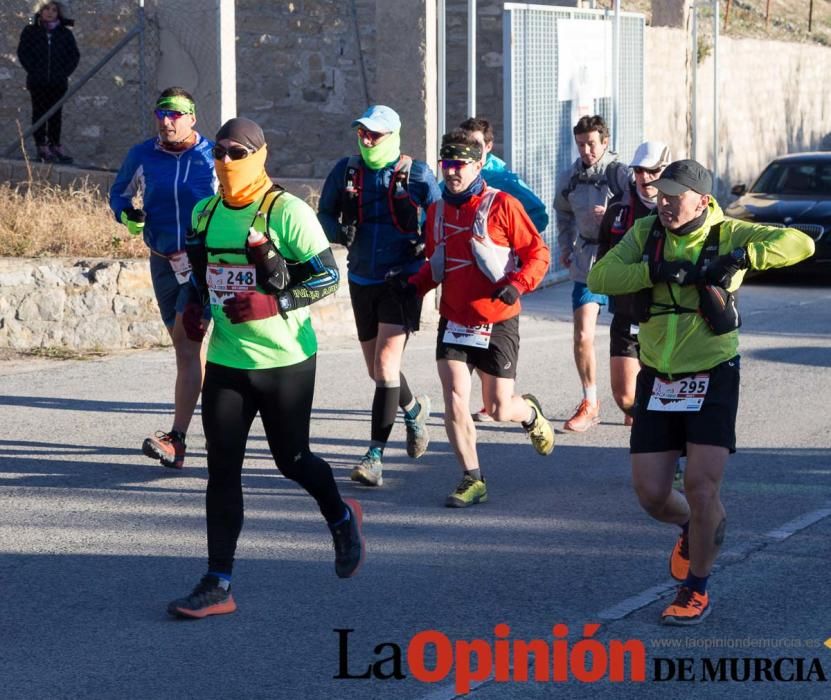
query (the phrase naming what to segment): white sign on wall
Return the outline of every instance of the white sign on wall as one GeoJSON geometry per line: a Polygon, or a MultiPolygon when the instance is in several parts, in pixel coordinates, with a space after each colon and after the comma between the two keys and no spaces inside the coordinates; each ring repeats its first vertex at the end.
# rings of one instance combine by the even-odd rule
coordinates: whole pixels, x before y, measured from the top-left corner
{"type": "MultiPolygon", "coordinates": [[[[573,19],[562,19],[557,23],[558,73],[558,101],[572,101],[571,123],[574,124],[582,115],[594,113],[594,101],[599,98],[610,97],[612,92],[611,68],[612,46],[612,27],[610,22],[599,22],[595,20],[573,19]]],[[[575,146],[573,156],[577,156],[575,146]]]]}

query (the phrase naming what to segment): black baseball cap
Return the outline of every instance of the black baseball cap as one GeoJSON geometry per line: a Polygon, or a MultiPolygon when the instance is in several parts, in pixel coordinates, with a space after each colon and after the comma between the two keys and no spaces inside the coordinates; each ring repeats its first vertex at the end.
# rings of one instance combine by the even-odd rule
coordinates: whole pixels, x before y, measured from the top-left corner
{"type": "Polygon", "coordinates": [[[662,193],[672,196],[676,196],[682,194],[688,190],[693,190],[699,194],[706,195],[712,194],[713,177],[710,171],[695,160],[686,159],[672,162],[664,170],[660,178],[650,183],[662,193]]]}

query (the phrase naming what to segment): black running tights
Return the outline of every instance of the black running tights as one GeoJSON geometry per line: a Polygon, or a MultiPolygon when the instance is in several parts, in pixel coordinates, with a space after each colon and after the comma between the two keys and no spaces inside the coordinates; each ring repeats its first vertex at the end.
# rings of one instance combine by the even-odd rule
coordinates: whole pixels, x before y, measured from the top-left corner
{"type": "Polygon", "coordinates": [[[257,370],[240,370],[208,362],[202,394],[202,420],[207,443],[209,473],[206,498],[209,571],[231,573],[236,546],[243,522],[243,500],[241,475],[249,429],[259,411],[271,452],[277,466],[284,476],[295,481],[314,497],[325,519],[329,522],[340,520],[346,510],[328,463],[310,452],[309,431],[317,359],[313,356],[303,362],[286,367],[257,370]]]}

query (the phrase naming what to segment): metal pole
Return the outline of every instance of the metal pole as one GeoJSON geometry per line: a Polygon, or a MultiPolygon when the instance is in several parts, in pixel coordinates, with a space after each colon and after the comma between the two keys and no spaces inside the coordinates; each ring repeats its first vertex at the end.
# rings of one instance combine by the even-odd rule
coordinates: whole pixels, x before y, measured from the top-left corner
{"type": "Polygon", "coordinates": [[[691,87],[692,91],[691,100],[691,153],[690,155],[693,160],[697,160],[697,80],[698,58],[698,9],[696,3],[691,7],[692,15],[692,76],[691,87]]]}
{"type": "Polygon", "coordinates": [[[446,13],[445,0],[437,0],[437,113],[437,132],[438,141],[436,151],[440,151],[440,141],[446,129],[446,13]]]}
{"type": "Polygon", "coordinates": [[[467,64],[468,78],[467,92],[468,94],[467,111],[469,117],[476,117],[476,23],[476,0],[468,0],[468,32],[467,30],[468,48],[467,64]]]}
{"type": "Polygon", "coordinates": [[[138,26],[143,30],[139,36],[139,99],[138,122],[141,123],[146,120],[150,110],[148,109],[146,71],[146,46],[144,29],[145,25],[144,0],[139,0],[137,8],[137,14],[138,26]]]}
{"type": "Polygon", "coordinates": [[[620,0],[614,0],[613,37],[612,76],[613,81],[612,92],[612,150],[618,152],[619,135],[618,137],[619,127],[620,75],[620,55],[621,51],[620,34],[620,0]]]}
{"type": "MultiPolygon", "coordinates": [[[[132,29],[103,57],[80,79],[74,83],[64,96],[57,102],[36,122],[29,127],[23,134],[22,138],[25,139],[43,124],[88,82],[110,60],[127,44],[137,35],[141,34],[144,28],[137,26],[132,29]]],[[[16,140],[3,153],[3,157],[8,157],[20,146],[16,140]]]]}
{"type": "Polygon", "coordinates": [[[719,51],[720,0],[713,0],[713,34],[714,38],[713,55],[713,170],[713,184],[714,194],[718,194],[719,162],[719,51]]]}
{"type": "Polygon", "coordinates": [[[808,32],[811,33],[812,29],[812,22],[813,4],[813,0],[810,0],[809,5],[808,28],[808,32]]]}

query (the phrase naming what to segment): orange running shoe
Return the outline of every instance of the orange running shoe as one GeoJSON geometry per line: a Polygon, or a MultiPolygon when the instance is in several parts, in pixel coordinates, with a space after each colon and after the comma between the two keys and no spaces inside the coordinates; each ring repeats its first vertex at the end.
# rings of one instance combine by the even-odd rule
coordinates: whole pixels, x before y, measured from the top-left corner
{"type": "Polygon", "coordinates": [[[219,577],[208,574],[201,579],[199,583],[188,596],[172,601],[168,606],[167,610],[170,615],[177,617],[200,619],[212,615],[226,614],[235,612],[237,607],[230,591],[230,585],[227,589],[220,585],[219,577]]]}
{"type": "Polygon", "coordinates": [[[663,611],[661,619],[663,624],[681,626],[696,625],[702,622],[709,614],[711,610],[708,594],[695,592],[688,587],[681,585],[673,602],[663,611]]]}
{"type": "Polygon", "coordinates": [[[590,403],[587,399],[583,399],[577,408],[575,413],[564,425],[564,430],[574,432],[584,432],[599,422],[600,401],[595,404],[590,403]]]}
{"type": "Polygon", "coordinates": [[[155,435],[144,440],[142,447],[143,454],[152,459],[158,459],[163,466],[182,470],[186,451],[185,434],[172,430],[169,434],[158,430],[155,435]]]}
{"type": "Polygon", "coordinates": [[[689,572],[690,565],[689,556],[689,548],[688,533],[682,531],[678,538],[672,551],[669,563],[670,574],[675,580],[683,582],[686,578],[689,572]]]}

